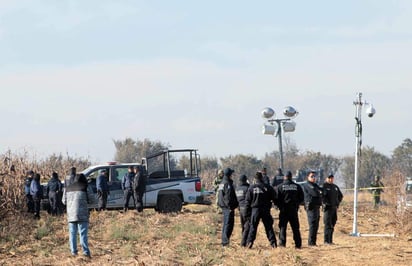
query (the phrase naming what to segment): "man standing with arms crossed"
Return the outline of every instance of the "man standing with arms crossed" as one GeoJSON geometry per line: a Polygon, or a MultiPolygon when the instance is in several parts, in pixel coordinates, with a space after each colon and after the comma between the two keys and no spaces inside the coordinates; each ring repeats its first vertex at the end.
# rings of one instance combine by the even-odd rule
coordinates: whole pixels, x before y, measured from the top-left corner
{"type": "Polygon", "coordinates": [[[332,242],[334,227],[337,221],[337,210],[339,205],[343,198],[343,196],[338,186],[334,184],[334,175],[330,173],[323,185],[323,209],[324,213],[323,217],[324,225],[324,244],[330,245],[334,243],[332,242]]]}
{"type": "Polygon", "coordinates": [[[307,218],[309,226],[309,230],[308,243],[309,246],[316,246],[317,235],[319,226],[320,214],[320,207],[322,204],[322,190],[315,181],[316,177],[315,176],[316,172],[312,171],[308,174],[307,182],[303,184],[304,197],[305,209],[307,213],[307,218]]]}

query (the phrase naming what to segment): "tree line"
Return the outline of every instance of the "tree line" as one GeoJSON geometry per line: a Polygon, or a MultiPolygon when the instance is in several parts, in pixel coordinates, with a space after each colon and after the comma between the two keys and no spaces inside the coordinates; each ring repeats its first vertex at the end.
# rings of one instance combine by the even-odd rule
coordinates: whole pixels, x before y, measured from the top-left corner
{"type": "MultiPolygon", "coordinates": [[[[332,173],[336,176],[339,181],[341,186],[345,188],[352,188],[354,185],[354,156],[347,156],[339,157],[332,155],[314,151],[301,151],[294,145],[287,142],[284,149],[284,171],[290,171],[294,173],[299,170],[315,170],[322,169],[325,174],[332,173]]],[[[378,175],[385,179],[391,178],[395,172],[404,177],[408,176],[412,176],[412,140],[407,138],[398,146],[393,151],[390,157],[383,154],[368,146],[362,148],[361,152],[358,176],[358,187],[368,187],[374,176],[378,175]]],[[[203,182],[206,188],[211,188],[213,180],[216,175],[218,170],[228,167],[235,169],[237,174],[244,174],[252,178],[256,172],[266,166],[269,175],[273,176],[279,167],[279,151],[274,151],[265,154],[263,158],[259,158],[252,154],[237,154],[219,158],[211,156],[202,156],[201,160],[202,176],[203,182]]],[[[144,157],[160,150],[173,148],[167,143],[145,139],[141,140],[137,139],[127,138],[122,140],[113,140],[115,147],[115,151],[114,160],[121,162],[138,162],[144,157]]]]}

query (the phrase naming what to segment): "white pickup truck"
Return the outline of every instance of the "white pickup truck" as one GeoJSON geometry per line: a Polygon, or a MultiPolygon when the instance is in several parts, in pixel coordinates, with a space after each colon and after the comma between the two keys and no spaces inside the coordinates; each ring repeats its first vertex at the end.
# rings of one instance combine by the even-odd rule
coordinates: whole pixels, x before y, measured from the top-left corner
{"type": "MultiPolygon", "coordinates": [[[[146,191],[143,197],[143,204],[145,208],[153,208],[158,211],[164,213],[181,211],[182,205],[187,204],[203,203],[203,197],[201,181],[199,176],[200,168],[200,158],[196,149],[182,149],[178,150],[164,150],[142,159],[142,163],[122,163],[110,162],[106,164],[92,166],[82,171],[85,174],[94,193],[96,193],[96,179],[99,175],[101,170],[105,170],[108,174],[108,179],[110,194],[108,197],[107,208],[123,208],[124,204],[124,194],[121,188],[121,182],[123,177],[128,171],[128,166],[135,166],[140,167],[141,171],[146,176],[146,191]]],[[[97,208],[97,205],[90,205],[89,208],[97,208]]],[[[130,207],[134,207],[131,200],[130,207]]]]}

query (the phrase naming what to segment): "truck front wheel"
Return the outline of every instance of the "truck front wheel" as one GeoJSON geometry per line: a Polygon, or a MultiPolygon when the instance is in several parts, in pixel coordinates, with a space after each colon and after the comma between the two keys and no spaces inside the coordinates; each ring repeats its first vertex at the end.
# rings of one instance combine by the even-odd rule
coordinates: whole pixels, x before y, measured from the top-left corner
{"type": "Polygon", "coordinates": [[[159,212],[163,213],[180,212],[182,208],[182,201],[179,195],[171,194],[173,195],[162,195],[159,199],[158,205],[157,208],[159,212]]]}

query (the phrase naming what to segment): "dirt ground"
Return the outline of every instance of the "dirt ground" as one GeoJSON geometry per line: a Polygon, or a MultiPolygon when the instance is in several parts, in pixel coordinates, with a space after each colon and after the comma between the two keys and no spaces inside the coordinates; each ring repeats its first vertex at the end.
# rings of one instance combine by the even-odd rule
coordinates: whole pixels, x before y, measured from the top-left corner
{"type": "MultiPolygon", "coordinates": [[[[240,227],[239,216],[235,218],[235,227],[229,247],[224,249],[220,246],[221,218],[213,205],[187,205],[180,214],[165,215],[156,213],[152,210],[145,210],[142,215],[132,211],[125,213],[117,211],[108,211],[104,213],[91,212],[89,239],[92,258],[86,259],[81,257],[71,258],[69,249],[66,217],[49,217],[47,213],[42,213],[42,220],[36,221],[25,217],[21,220],[13,221],[12,217],[2,223],[1,231],[3,238],[0,243],[0,265],[412,265],[412,236],[410,214],[399,215],[393,205],[384,205],[377,209],[372,208],[368,198],[359,203],[357,225],[360,236],[351,236],[353,228],[353,202],[346,196],[338,213],[338,219],[334,235],[334,245],[324,245],[322,214],[319,231],[317,247],[307,247],[308,228],[305,211],[301,208],[299,213],[303,246],[300,250],[295,250],[291,231],[288,229],[286,248],[271,249],[262,224],[260,224],[257,239],[252,250],[240,247],[240,227]],[[25,236],[25,231],[20,227],[30,225],[30,236],[25,236]],[[43,227],[46,232],[39,238],[39,231],[43,227]]],[[[273,210],[275,232],[278,232],[277,210],[273,210]]]]}

